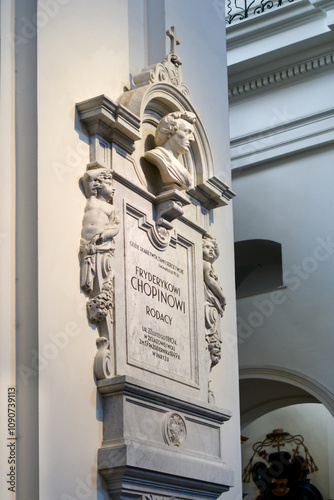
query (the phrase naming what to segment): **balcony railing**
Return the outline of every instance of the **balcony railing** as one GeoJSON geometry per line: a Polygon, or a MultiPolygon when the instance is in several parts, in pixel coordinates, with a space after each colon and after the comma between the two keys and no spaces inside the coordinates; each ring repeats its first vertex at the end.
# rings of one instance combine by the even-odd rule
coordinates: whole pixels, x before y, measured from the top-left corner
{"type": "Polygon", "coordinates": [[[236,20],[239,21],[256,16],[268,10],[277,8],[281,6],[290,4],[299,0],[231,0],[226,0],[226,22],[229,24],[236,20]]]}

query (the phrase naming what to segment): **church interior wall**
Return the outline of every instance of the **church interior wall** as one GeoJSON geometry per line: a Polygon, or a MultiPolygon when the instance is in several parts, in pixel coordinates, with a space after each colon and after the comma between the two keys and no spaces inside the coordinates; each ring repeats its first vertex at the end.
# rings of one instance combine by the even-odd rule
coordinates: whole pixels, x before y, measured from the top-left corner
{"type": "Polygon", "coordinates": [[[270,165],[256,167],[242,172],[234,177],[234,187],[238,192],[239,196],[234,205],[236,241],[257,238],[279,241],[282,245],[283,275],[283,286],[276,298],[271,291],[255,297],[242,298],[238,302],[238,314],[242,337],[239,352],[240,365],[270,365],[290,368],[316,380],[333,393],[333,375],[331,359],[328,355],[328,346],[332,346],[331,326],[334,320],[330,306],[330,300],[332,287],[331,272],[333,265],[332,250],[325,245],[333,239],[331,218],[323,215],[331,213],[332,205],[330,190],[332,172],[333,152],[330,146],[292,157],[276,160],[270,165]],[[245,202],[248,206],[246,218],[244,213],[245,202]]]}
{"type": "Polygon", "coordinates": [[[107,500],[108,496],[97,473],[97,451],[102,439],[102,411],[93,376],[92,364],[95,351],[96,329],[88,325],[86,314],[86,298],[79,288],[79,243],[85,199],[78,183],[89,161],[88,135],[82,129],[75,110],[76,103],[104,93],[116,99],[129,84],[128,47],[128,17],[127,2],[115,1],[100,1],[98,8],[88,1],[70,2],[60,5],[58,13],[49,19],[47,25],[39,30],[38,43],[38,78],[39,248],[39,427],[40,441],[39,472],[40,476],[40,498],[66,499],[71,497],[107,500]]]}
{"type": "MultiPolygon", "coordinates": [[[[249,439],[242,445],[243,457],[243,469],[245,468],[253,453],[253,445],[264,440],[266,434],[270,433],[275,428],[280,428],[294,436],[300,434],[304,437],[304,442],[313,458],[317,466],[318,470],[309,475],[312,484],[318,488],[325,499],[332,498],[333,490],[331,489],[330,458],[331,450],[333,443],[329,436],[333,431],[334,422],[332,416],[323,405],[314,403],[293,405],[288,407],[279,409],[268,413],[243,429],[243,435],[249,439]]],[[[247,492],[249,500],[255,499],[259,493],[254,483],[243,483],[244,492],[247,492]]],[[[286,446],[287,451],[291,452],[293,447],[289,443],[286,446]]],[[[261,459],[257,456],[257,461],[261,459]]]]}
{"type": "MultiPolygon", "coordinates": [[[[13,15],[12,4],[1,2],[1,17],[0,44],[1,56],[0,89],[1,87],[0,100],[1,111],[0,118],[0,135],[2,158],[1,172],[4,189],[2,189],[0,215],[0,249],[1,255],[0,264],[1,286],[0,295],[1,337],[2,353],[0,367],[0,386],[1,394],[7,394],[7,390],[15,383],[15,305],[14,301],[15,291],[15,201],[12,196],[15,189],[15,148],[12,138],[12,133],[15,126],[15,71],[12,42],[10,38],[4,38],[3,33],[12,31],[13,23],[13,15]]],[[[6,429],[8,415],[6,406],[1,406],[0,419],[0,429],[6,429]]],[[[7,448],[2,446],[0,452],[0,470],[6,470],[7,464],[7,448]]]]}
{"type": "MultiPolygon", "coordinates": [[[[2,325],[4,334],[1,380],[5,392],[15,379],[15,348],[20,369],[16,373],[20,406],[18,453],[18,466],[26,471],[18,479],[18,499],[42,498],[66,500],[76,498],[107,500],[105,486],[96,471],[96,454],[102,438],[102,410],[93,379],[92,361],[95,350],[96,331],[88,325],[85,309],[86,299],[79,291],[79,239],[85,199],[77,184],[89,159],[88,137],[75,112],[75,103],[103,93],[115,101],[132,84],[128,74],[137,74],[143,66],[156,62],[166,54],[164,31],[175,24],[183,41],[179,51],[183,64],[183,74],[210,140],[217,174],[224,182],[230,184],[227,85],[224,19],[217,14],[216,2],[209,5],[201,0],[150,0],[144,1],[100,0],[98,8],[88,1],[55,0],[49,10],[45,1],[1,3],[1,124],[4,180],[7,187],[2,197],[0,244],[5,257],[1,262],[3,285],[1,292],[2,325]],[[38,227],[36,220],[36,193],[38,189],[38,227]],[[15,200],[15,182],[20,196],[15,200]]],[[[331,310],[333,255],[331,172],[333,158],[331,130],[333,101],[332,70],[329,66],[301,78],[231,100],[232,165],[235,169],[233,188],[238,195],[234,203],[235,239],[265,238],[282,243],[284,287],[274,296],[270,293],[238,300],[238,315],[247,323],[239,328],[239,345],[241,368],[268,366],[294,371],[327,394],[326,407],[333,412],[333,369],[329,354],[332,341],[333,314],[331,310]],[[232,155],[244,147],[240,161],[232,155]],[[312,128],[309,143],[307,127],[312,128]]],[[[223,251],[217,269],[228,303],[224,318],[223,358],[212,376],[212,384],[218,405],[232,409],[233,417],[223,428],[223,446],[228,452],[228,465],[235,470],[236,487],[222,498],[233,500],[241,498],[240,457],[238,446],[239,420],[233,255],[233,223],[231,206],[215,211],[213,235],[223,251]]],[[[313,23],[308,15],[308,37],[302,25],[287,37],[286,29],[271,38],[271,48],[277,50],[277,60],[291,64],[327,51],[331,37],[323,13],[317,13],[313,23]],[[320,36],[319,46],[310,47],[310,37],[320,36]],[[290,41],[299,52],[292,55],[287,52],[290,41]],[[305,36],[304,53],[298,44],[305,36]]],[[[260,73],[277,69],[261,38],[243,52],[237,44],[230,51],[233,86],[243,74],[253,78],[256,73],[253,57],[257,50],[260,73]]],[[[6,466],[7,454],[1,449],[0,464],[6,466]]],[[[6,485],[1,485],[1,498],[9,498],[6,485]]],[[[7,416],[2,410],[0,422],[5,429],[7,416]]],[[[329,470],[334,459],[330,449],[328,457],[329,470]]]]}
{"type": "MultiPolygon", "coordinates": [[[[333,75],[333,30],[330,21],[331,9],[324,9],[324,1],[299,1],[293,8],[276,9],[227,27],[230,97],[231,153],[233,188],[238,195],[234,201],[234,219],[235,241],[259,239],[274,241],[282,245],[282,274],[283,286],[274,290],[237,299],[239,356],[242,385],[248,392],[243,402],[244,393],[241,388],[241,408],[248,409],[242,420],[252,421],[252,414],[257,426],[266,417],[269,426],[271,412],[257,420],[257,411],[269,412],[271,404],[284,406],[278,414],[282,418],[290,412],[293,425],[300,423],[289,404],[307,401],[307,395],[300,392],[304,391],[325,405],[331,429],[334,404],[333,369],[331,360],[333,315],[331,311],[330,298],[333,293],[333,253],[331,247],[333,240],[332,214],[333,208],[331,191],[333,155],[333,95],[331,90],[333,75]],[[260,393],[262,380],[269,389],[260,393]],[[284,388],[285,383],[292,385],[287,392],[284,388]]],[[[333,495],[330,476],[324,494],[333,495]]],[[[332,460],[329,446],[326,468],[330,471],[332,460]]],[[[302,404],[300,410],[306,412],[309,404],[302,404]]],[[[276,422],[268,431],[281,426],[276,422]]]]}
{"type": "MultiPolygon", "coordinates": [[[[270,132],[274,135],[278,127],[283,128],[299,120],[307,119],[316,121],[319,113],[332,110],[334,99],[330,91],[332,79],[332,71],[328,69],[323,71],[316,72],[303,79],[294,78],[287,84],[278,83],[274,88],[247,94],[239,99],[231,99],[230,129],[233,140],[258,133],[260,141],[264,131],[270,132]]],[[[233,169],[243,165],[234,160],[233,169]]],[[[254,153],[249,149],[249,154],[254,153]]],[[[273,146],[270,142],[267,146],[273,146]]]]}
{"type": "MultiPolygon", "coordinates": [[[[18,447],[21,458],[17,479],[17,500],[37,499],[62,500],[85,499],[108,500],[105,485],[97,472],[97,452],[102,440],[102,410],[93,375],[93,361],[97,331],[87,322],[85,297],[79,288],[79,242],[85,199],[78,183],[89,161],[88,135],[81,125],[75,110],[76,103],[104,93],[114,101],[131,85],[130,74],[139,71],[167,47],[164,30],[176,24],[182,43],[179,51],[183,64],[184,81],[191,89],[194,105],[198,109],[212,148],[217,176],[230,183],[227,83],[224,22],[217,17],[214,7],[201,1],[154,1],[154,8],[159,12],[159,33],[152,12],[153,2],[125,2],[121,0],[101,0],[98,6],[87,0],[73,1],[55,0],[48,11],[47,2],[30,0],[11,10],[1,5],[2,13],[7,15],[6,31],[13,32],[15,15],[19,17],[17,47],[26,57],[21,83],[22,94],[16,104],[21,106],[16,125],[26,143],[33,140],[32,158],[22,156],[30,150],[27,144],[20,152],[19,184],[26,192],[23,200],[16,200],[22,218],[19,228],[21,269],[25,274],[20,294],[27,299],[20,309],[22,321],[16,333],[24,339],[19,341],[22,369],[16,374],[22,393],[18,447]],[[33,222],[28,235],[24,220],[33,222]],[[33,196],[33,209],[28,199],[33,196]],[[38,207],[38,218],[33,212],[38,207]]],[[[231,207],[219,208],[212,217],[212,236],[216,237],[222,255],[216,269],[228,301],[224,322],[223,359],[211,377],[217,405],[232,409],[233,419],[223,427],[222,442],[226,464],[235,471],[235,487],[222,498],[234,500],[241,498],[238,384],[233,251],[233,224],[231,207]]],[[[5,348],[7,373],[13,373],[15,328],[14,263],[11,258],[5,275],[7,299],[1,303],[5,310],[6,334],[5,348]]],[[[13,124],[6,148],[8,193],[13,195],[14,187],[13,175],[15,135],[12,106],[6,108],[7,123],[13,124]]],[[[13,62],[8,62],[8,73],[3,90],[14,99],[13,62]]],[[[2,201],[10,215],[5,221],[5,233],[14,217],[15,203],[6,196],[2,201]]],[[[13,251],[14,228],[5,244],[8,257],[13,251]]],[[[1,488],[1,498],[11,498],[5,484],[1,488]]],[[[14,52],[12,46],[7,53],[16,61],[14,52]]],[[[11,376],[4,379],[8,386],[11,376]]],[[[7,458],[4,452],[1,456],[4,462],[7,458]]]]}

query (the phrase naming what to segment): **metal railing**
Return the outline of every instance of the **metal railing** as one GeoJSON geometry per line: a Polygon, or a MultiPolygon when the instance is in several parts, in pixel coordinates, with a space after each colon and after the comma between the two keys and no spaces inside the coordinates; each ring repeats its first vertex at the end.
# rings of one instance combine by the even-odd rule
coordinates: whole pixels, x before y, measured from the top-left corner
{"type": "Polygon", "coordinates": [[[229,24],[236,20],[239,21],[255,16],[271,9],[274,9],[284,5],[288,5],[299,0],[231,0],[226,0],[226,22],[229,24]]]}

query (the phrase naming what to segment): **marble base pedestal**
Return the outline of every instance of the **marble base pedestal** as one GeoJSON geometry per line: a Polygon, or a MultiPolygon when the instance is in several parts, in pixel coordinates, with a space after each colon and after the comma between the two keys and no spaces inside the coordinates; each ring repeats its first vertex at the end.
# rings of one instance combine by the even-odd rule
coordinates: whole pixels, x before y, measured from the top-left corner
{"type": "Polygon", "coordinates": [[[165,500],[169,499],[186,500],[199,500],[216,499],[233,484],[233,472],[225,466],[223,459],[224,453],[221,447],[221,425],[231,417],[230,413],[207,403],[191,399],[180,399],[174,394],[159,389],[128,376],[119,376],[98,382],[98,389],[103,399],[104,418],[103,429],[103,442],[98,455],[98,470],[106,480],[109,494],[112,500],[165,500]]]}

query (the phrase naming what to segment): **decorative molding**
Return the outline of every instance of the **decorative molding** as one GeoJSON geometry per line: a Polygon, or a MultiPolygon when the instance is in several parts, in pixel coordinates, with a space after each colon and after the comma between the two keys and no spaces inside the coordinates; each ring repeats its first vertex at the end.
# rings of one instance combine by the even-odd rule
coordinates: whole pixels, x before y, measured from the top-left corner
{"type": "Polygon", "coordinates": [[[227,24],[231,24],[234,20],[241,21],[251,17],[250,14],[256,16],[262,13],[267,12],[274,7],[287,6],[293,2],[297,2],[299,0],[258,0],[254,5],[254,0],[249,0],[244,3],[243,7],[237,6],[237,0],[234,0],[234,5],[232,5],[232,0],[227,0],[226,3],[227,14],[226,19],[227,24]]]}
{"type": "Polygon", "coordinates": [[[111,498],[145,498],[157,500],[178,498],[216,499],[233,484],[233,472],[223,461],[224,452],[221,447],[221,425],[231,417],[222,409],[202,401],[168,391],[129,376],[116,376],[107,380],[101,380],[97,383],[99,392],[102,397],[104,416],[103,442],[98,454],[98,471],[107,481],[107,488],[111,498]],[[198,436],[203,431],[206,439],[198,446],[199,441],[198,436]],[[169,442],[164,440],[164,428],[168,434],[169,442]],[[185,426],[187,426],[187,434],[185,440],[185,426]]]}
{"type": "Polygon", "coordinates": [[[312,395],[328,409],[334,417],[334,394],[318,381],[307,375],[288,368],[271,365],[255,366],[245,365],[239,368],[239,379],[249,379],[253,378],[275,380],[281,382],[289,383],[298,387],[304,390],[312,395]]]}
{"type": "Polygon", "coordinates": [[[183,84],[183,78],[181,68],[182,62],[180,58],[176,53],[176,46],[180,44],[180,41],[177,36],[175,27],[173,26],[168,31],[167,29],[166,34],[171,40],[170,53],[160,62],[143,69],[141,73],[133,77],[133,81],[137,88],[151,84],[155,84],[160,82],[169,84],[175,87],[191,102],[190,90],[183,84]]]}
{"type": "Polygon", "coordinates": [[[181,66],[182,62],[178,55],[174,54],[170,54],[165,57],[163,61],[152,66],[143,69],[142,73],[133,77],[133,80],[137,88],[148,84],[165,83],[175,86],[184,96],[191,100],[190,91],[183,83],[183,79],[180,66],[181,66]]]}
{"type": "MultiPolygon", "coordinates": [[[[81,102],[76,105],[81,122],[84,123],[91,137],[98,134],[110,142],[116,144],[127,152],[132,153],[135,148],[133,143],[141,138],[140,129],[140,118],[133,113],[121,104],[117,104],[105,95],[101,95],[81,102]]],[[[95,157],[92,158],[92,139],[91,141],[91,161],[96,161],[95,157]]]]}
{"type": "Polygon", "coordinates": [[[192,188],[188,190],[188,193],[192,195],[202,206],[209,210],[219,207],[227,205],[233,198],[237,194],[232,191],[228,185],[215,176],[212,176],[203,182],[192,188]]]}
{"type": "Polygon", "coordinates": [[[166,231],[161,231],[164,226],[150,223],[147,219],[147,215],[143,212],[127,203],[124,212],[130,215],[135,218],[138,222],[138,228],[146,232],[148,238],[152,244],[157,250],[162,251],[166,250],[168,246],[175,248],[177,243],[177,236],[176,232],[172,227],[166,228],[166,231]]]}
{"type": "Polygon", "coordinates": [[[261,75],[255,79],[249,80],[235,84],[229,89],[229,97],[231,98],[246,94],[253,91],[263,89],[281,83],[290,83],[291,80],[297,77],[304,77],[309,73],[321,70],[327,69],[334,64],[334,51],[326,54],[319,56],[313,58],[279,70],[274,72],[261,75]]]}
{"type": "Polygon", "coordinates": [[[218,426],[230,420],[232,413],[228,410],[222,409],[205,402],[186,397],[181,398],[170,391],[166,390],[162,393],[154,386],[147,383],[141,383],[133,377],[122,375],[117,375],[110,379],[99,380],[97,384],[99,392],[104,398],[111,394],[123,392],[129,397],[139,397],[148,403],[163,405],[168,405],[172,408],[177,408],[179,412],[188,413],[194,415],[198,413],[199,416],[208,420],[212,423],[218,426]]]}
{"type": "Polygon", "coordinates": [[[334,139],[334,108],[304,117],[299,118],[277,126],[268,128],[240,137],[231,140],[231,152],[232,174],[239,170],[273,160],[280,157],[296,153],[298,151],[302,151],[332,143],[334,139]]]}
{"type": "Polygon", "coordinates": [[[332,0],[310,0],[313,5],[318,8],[325,13],[326,17],[327,25],[331,30],[334,30],[334,5],[332,0]]]}
{"type": "Polygon", "coordinates": [[[227,47],[228,51],[261,40],[263,40],[274,35],[285,33],[287,31],[309,23],[313,23],[318,19],[322,19],[324,15],[323,11],[319,8],[311,4],[309,0],[300,0],[287,6],[276,9],[267,10],[264,15],[257,15],[237,23],[231,24],[226,26],[227,36],[227,47]]]}
{"type": "Polygon", "coordinates": [[[151,494],[147,495],[146,494],[142,496],[141,495],[140,500],[178,500],[177,498],[173,496],[174,497],[169,497],[157,495],[155,495],[151,494]]]}

